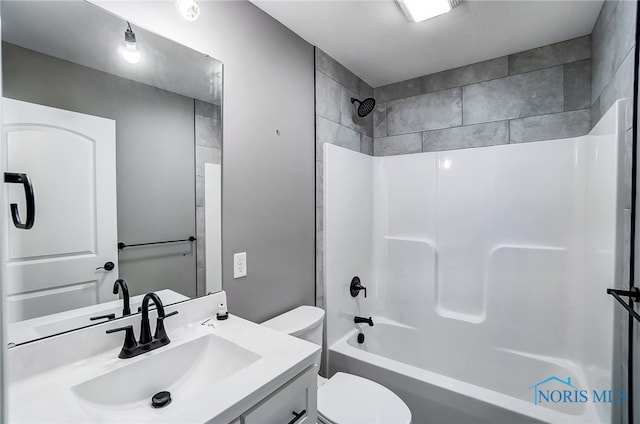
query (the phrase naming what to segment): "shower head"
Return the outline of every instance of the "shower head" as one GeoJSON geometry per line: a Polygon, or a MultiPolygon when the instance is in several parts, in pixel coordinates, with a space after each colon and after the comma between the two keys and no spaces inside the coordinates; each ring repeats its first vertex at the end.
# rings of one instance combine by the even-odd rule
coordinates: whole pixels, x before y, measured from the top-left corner
{"type": "Polygon", "coordinates": [[[356,101],[358,104],[357,109],[357,113],[359,117],[363,118],[370,114],[373,110],[375,106],[375,98],[367,98],[361,101],[355,98],[351,98],[351,103],[355,105],[356,101]]]}

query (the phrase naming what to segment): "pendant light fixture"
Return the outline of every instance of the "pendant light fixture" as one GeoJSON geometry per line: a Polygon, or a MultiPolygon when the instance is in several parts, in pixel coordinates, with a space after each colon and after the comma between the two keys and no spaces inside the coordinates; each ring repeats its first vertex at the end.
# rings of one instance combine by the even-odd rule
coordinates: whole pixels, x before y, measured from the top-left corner
{"type": "Polygon", "coordinates": [[[136,64],[140,61],[141,55],[137,48],[137,45],[135,33],[133,31],[128,21],[127,24],[128,28],[125,32],[125,44],[124,48],[122,52],[123,58],[128,62],[132,64],[136,64]]]}

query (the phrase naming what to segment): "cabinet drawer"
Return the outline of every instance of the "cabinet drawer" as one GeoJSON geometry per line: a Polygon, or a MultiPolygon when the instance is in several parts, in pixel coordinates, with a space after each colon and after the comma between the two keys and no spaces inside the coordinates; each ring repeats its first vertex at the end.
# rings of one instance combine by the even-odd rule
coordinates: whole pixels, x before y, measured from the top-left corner
{"type": "Polygon", "coordinates": [[[317,368],[315,365],[285,385],[258,405],[241,417],[243,424],[287,424],[292,423],[299,424],[306,423],[308,424],[315,423],[317,418],[316,405],[317,388],[316,377],[317,368]]]}

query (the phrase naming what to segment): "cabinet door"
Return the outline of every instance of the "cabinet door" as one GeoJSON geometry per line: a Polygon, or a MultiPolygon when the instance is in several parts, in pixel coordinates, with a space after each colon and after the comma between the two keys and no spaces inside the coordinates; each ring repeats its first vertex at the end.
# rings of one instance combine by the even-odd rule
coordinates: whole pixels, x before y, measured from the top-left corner
{"type": "Polygon", "coordinates": [[[243,424],[315,424],[317,419],[317,367],[313,366],[270,396],[254,408],[241,417],[243,424]]]}

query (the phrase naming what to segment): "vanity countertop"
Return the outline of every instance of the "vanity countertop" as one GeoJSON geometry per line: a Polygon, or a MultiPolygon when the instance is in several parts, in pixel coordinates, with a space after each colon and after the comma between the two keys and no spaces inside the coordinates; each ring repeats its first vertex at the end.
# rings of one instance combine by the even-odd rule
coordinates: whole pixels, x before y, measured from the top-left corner
{"type": "Polygon", "coordinates": [[[139,315],[16,347],[9,350],[9,422],[133,422],[228,423],[279,387],[318,362],[320,346],[282,334],[230,314],[228,320],[218,321],[212,313],[226,295],[221,293],[168,307],[167,312],[180,311],[173,323],[166,322],[167,332],[172,341],[169,345],[130,359],[118,359],[124,333],[105,334],[105,330],[131,324],[138,333],[139,315]],[[152,409],[150,396],[157,391],[170,390],[173,402],[162,409],[152,409]],[[38,356],[47,364],[29,367],[38,356]],[[82,352],[72,351],[78,341],[86,345],[75,347],[82,352]],[[94,339],[99,346],[89,346],[94,339]]]}

